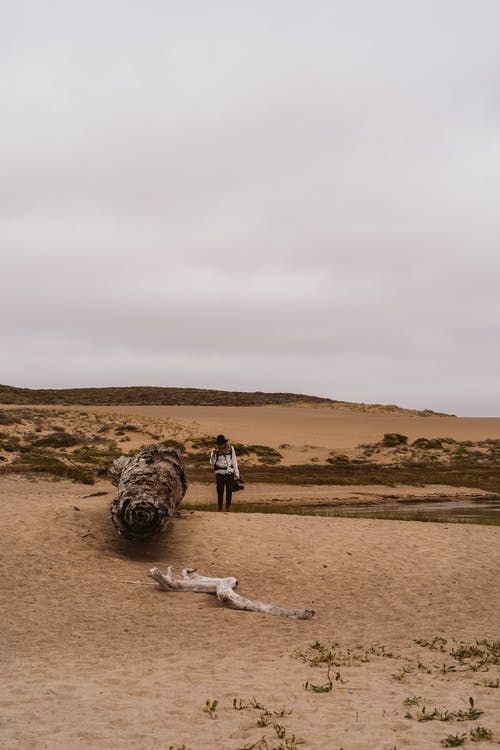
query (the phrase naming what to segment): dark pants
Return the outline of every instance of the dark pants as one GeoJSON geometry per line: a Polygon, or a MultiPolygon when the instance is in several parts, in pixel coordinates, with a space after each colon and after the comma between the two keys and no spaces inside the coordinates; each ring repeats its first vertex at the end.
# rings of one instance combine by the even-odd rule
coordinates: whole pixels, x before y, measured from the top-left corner
{"type": "Polygon", "coordinates": [[[222,511],[223,506],[224,488],[226,492],[226,510],[229,511],[231,506],[233,478],[233,474],[227,474],[215,473],[218,504],[218,511],[222,511]]]}

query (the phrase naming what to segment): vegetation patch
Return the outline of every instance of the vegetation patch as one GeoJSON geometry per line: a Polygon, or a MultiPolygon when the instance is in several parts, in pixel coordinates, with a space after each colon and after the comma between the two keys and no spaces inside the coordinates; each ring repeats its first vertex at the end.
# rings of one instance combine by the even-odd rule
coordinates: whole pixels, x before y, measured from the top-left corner
{"type": "Polygon", "coordinates": [[[237,442],[232,442],[231,445],[233,446],[238,457],[243,456],[249,456],[250,454],[250,447],[245,445],[245,444],[237,442]]]}
{"type": "Polygon", "coordinates": [[[122,451],[117,447],[112,445],[106,449],[101,450],[94,446],[85,445],[78,448],[72,453],[72,458],[84,464],[88,464],[100,467],[106,469],[110,467],[113,461],[121,455],[122,455],[122,451]]]}
{"type": "Polygon", "coordinates": [[[170,447],[175,448],[181,452],[182,453],[186,452],[186,448],[185,443],[175,439],[171,438],[162,441],[161,444],[166,447],[170,447]]]}
{"type": "Polygon", "coordinates": [[[412,444],[413,447],[423,450],[437,449],[441,450],[443,447],[443,442],[440,438],[430,439],[422,437],[415,440],[412,444]]]}
{"type": "Polygon", "coordinates": [[[191,441],[192,447],[195,450],[202,450],[200,449],[210,450],[215,445],[216,441],[216,436],[201,436],[196,438],[191,441]]]}
{"type": "Polygon", "coordinates": [[[206,450],[202,450],[200,451],[191,451],[184,454],[186,465],[196,470],[196,476],[200,476],[200,471],[203,478],[203,481],[207,481],[208,476],[213,475],[213,467],[209,465],[209,456],[206,450]]]}
{"type": "Polygon", "coordinates": [[[340,465],[344,465],[352,463],[349,457],[343,454],[336,454],[330,455],[327,459],[327,463],[335,466],[340,465]]]}
{"type": "Polygon", "coordinates": [[[15,411],[0,410],[0,425],[11,425],[19,422],[15,411]]]}
{"type": "MultiPolygon", "coordinates": [[[[206,480],[207,476],[213,471],[209,464],[209,451],[215,446],[216,438],[212,436],[204,436],[190,441],[193,450],[186,451],[185,458],[188,465],[201,468],[206,467],[202,481],[206,480]]],[[[258,463],[270,466],[275,465],[280,463],[283,457],[281,453],[272,447],[263,445],[248,445],[241,443],[231,443],[238,458],[241,459],[256,457],[258,463]]],[[[245,463],[245,467],[251,464],[245,463]]]]}
{"type": "Polygon", "coordinates": [[[63,430],[57,430],[48,435],[38,439],[32,444],[32,448],[46,447],[57,448],[67,448],[82,444],[82,438],[73,434],[68,433],[63,430]]]}
{"type": "MultiPolygon", "coordinates": [[[[430,484],[440,484],[461,487],[465,486],[483,489],[495,495],[500,494],[500,464],[494,465],[466,464],[459,466],[451,464],[434,464],[414,462],[403,465],[386,465],[367,463],[356,464],[352,462],[345,465],[302,464],[289,466],[277,465],[253,465],[249,464],[245,466],[245,478],[248,483],[269,483],[299,485],[336,485],[340,486],[381,484],[391,486],[398,484],[414,486],[424,486],[430,484]]],[[[193,467],[189,474],[189,480],[195,482],[210,482],[211,472],[207,455],[203,454],[203,463],[193,467]]]]}
{"type": "Polygon", "coordinates": [[[385,433],[383,439],[382,444],[386,447],[393,447],[407,444],[408,437],[399,433],[385,433]]]}
{"type": "Polygon", "coordinates": [[[11,463],[0,467],[0,473],[22,473],[26,472],[41,473],[61,478],[69,478],[87,484],[94,484],[94,477],[88,472],[78,466],[66,463],[53,454],[48,452],[39,452],[37,453],[26,453],[18,457],[11,463]]]}
{"type": "Polygon", "coordinates": [[[229,391],[189,388],[136,386],[128,387],[56,389],[36,389],[20,388],[0,384],[0,403],[9,404],[81,405],[166,405],[247,406],[301,404],[307,403],[320,405],[338,404],[336,400],[302,394],[229,391]]]}
{"type": "Polygon", "coordinates": [[[21,441],[19,437],[15,435],[10,435],[2,433],[0,440],[0,449],[10,453],[17,452],[22,449],[22,445],[21,441]]]}
{"type": "Polygon", "coordinates": [[[260,445],[248,445],[246,447],[249,453],[257,455],[257,459],[261,464],[274,465],[280,463],[283,457],[279,451],[268,446],[260,445]]]}
{"type": "Polygon", "coordinates": [[[469,699],[469,706],[468,710],[460,709],[456,711],[450,711],[448,710],[440,711],[435,707],[432,711],[428,711],[425,706],[418,712],[414,714],[407,712],[404,717],[411,720],[415,719],[421,722],[438,720],[443,722],[452,721],[465,721],[474,720],[480,717],[484,712],[475,706],[474,700],[471,696],[469,699]]]}

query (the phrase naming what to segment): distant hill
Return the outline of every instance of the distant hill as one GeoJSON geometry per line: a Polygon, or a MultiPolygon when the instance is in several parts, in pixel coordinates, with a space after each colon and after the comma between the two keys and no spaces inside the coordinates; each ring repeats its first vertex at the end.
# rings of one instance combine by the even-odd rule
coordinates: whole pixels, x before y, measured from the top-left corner
{"type": "Polygon", "coordinates": [[[337,402],[330,399],[299,394],[227,391],[190,388],[158,387],[141,386],[97,388],[51,389],[31,389],[0,385],[0,404],[49,405],[150,405],[251,406],[305,403],[310,404],[332,404],[337,402]]]}
{"type": "Polygon", "coordinates": [[[301,394],[279,392],[275,393],[212,390],[206,389],[144,386],[94,388],[52,389],[31,389],[0,385],[0,404],[25,405],[78,405],[89,406],[115,405],[215,406],[256,406],[277,405],[328,406],[332,408],[366,412],[403,413],[427,416],[440,414],[428,409],[421,411],[406,409],[393,405],[354,403],[301,394]]]}

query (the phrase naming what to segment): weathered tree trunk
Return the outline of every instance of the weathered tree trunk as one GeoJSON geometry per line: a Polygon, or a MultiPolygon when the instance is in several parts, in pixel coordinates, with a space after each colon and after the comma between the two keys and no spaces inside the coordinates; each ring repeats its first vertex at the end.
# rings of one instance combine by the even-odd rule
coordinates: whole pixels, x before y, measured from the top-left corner
{"type": "Polygon", "coordinates": [[[237,609],[265,613],[287,618],[306,619],[312,618],[316,612],[312,610],[291,610],[242,597],[234,591],[238,583],[236,577],[211,578],[198,575],[194,569],[187,568],[182,571],[180,580],[174,580],[172,573],[172,567],[169,566],[165,575],[156,567],[149,570],[148,575],[159,583],[160,587],[167,591],[188,591],[198,593],[214,593],[221,602],[230,604],[237,609]]]}
{"type": "Polygon", "coordinates": [[[132,457],[122,456],[114,461],[111,471],[112,478],[119,491],[111,504],[111,515],[118,532],[129,539],[144,540],[149,539],[164,531],[170,522],[176,509],[186,492],[187,484],[182,456],[176,448],[152,445],[146,447],[138,454],[132,457]]]}

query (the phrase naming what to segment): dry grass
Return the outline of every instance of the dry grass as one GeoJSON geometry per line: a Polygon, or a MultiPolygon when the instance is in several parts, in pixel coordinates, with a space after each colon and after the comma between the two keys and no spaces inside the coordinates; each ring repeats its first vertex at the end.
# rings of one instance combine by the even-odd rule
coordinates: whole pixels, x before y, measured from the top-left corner
{"type": "MultiPolygon", "coordinates": [[[[486,466],[474,464],[453,465],[415,464],[411,466],[383,465],[374,464],[324,465],[268,466],[246,465],[244,469],[244,479],[250,483],[260,483],[302,485],[339,485],[344,486],[367,485],[380,485],[393,486],[399,484],[414,486],[437,484],[459,487],[470,487],[483,489],[494,494],[500,493],[500,462],[486,466]]],[[[214,480],[209,466],[189,466],[189,481],[198,482],[209,482],[214,480]]]]}

